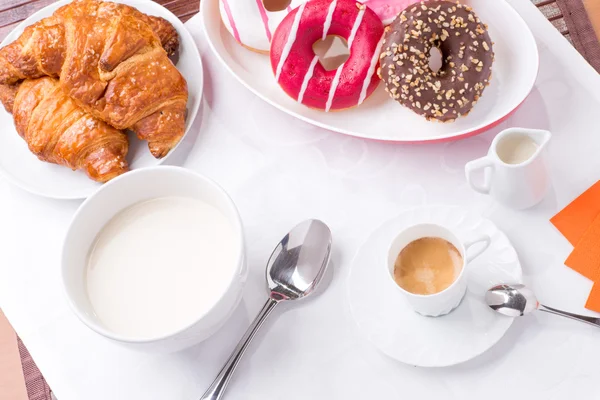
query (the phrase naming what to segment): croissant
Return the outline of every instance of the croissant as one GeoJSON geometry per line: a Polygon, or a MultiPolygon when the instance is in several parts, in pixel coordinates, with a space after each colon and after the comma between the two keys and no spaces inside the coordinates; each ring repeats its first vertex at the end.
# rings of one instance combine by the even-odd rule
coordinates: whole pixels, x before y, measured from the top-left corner
{"type": "Polygon", "coordinates": [[[82,110],[73,100],[62,91],[56,79],[46,77],[27,81],[12,86],[0,85],[0,99],[8,111],[13,113],[17,133],[26,141],[31,152],[43,161],[66,166],[74,170],[83,170],[92,179],[99,182],[105,182],[127,171],[128,165],[125,158],[128,150],[128,140],[125,134],[82,110]]]}
{"type": "Polygon", "coordinates": [[[173,28],[167,21],[147,16],[128,6],[96,0],[77,0],[60,8],[51,16],[28,27],[16,41],[0,50],[0,84],[13,84],[22,80],[46,76],[58,77],[62,89],[84,110],[118,129],[132,129],[140,139],[147,140],[150,151],[157,158],[163,157],[184,137],[186,106],[188,96],[186,81],[169,59],[165,48],[171,51],[178,46],[178,40],[173,28]]]}

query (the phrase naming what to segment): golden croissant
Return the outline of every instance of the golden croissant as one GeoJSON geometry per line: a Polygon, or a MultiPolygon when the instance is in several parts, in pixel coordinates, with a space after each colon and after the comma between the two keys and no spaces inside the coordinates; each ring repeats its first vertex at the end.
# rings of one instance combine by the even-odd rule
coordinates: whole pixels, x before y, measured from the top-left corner
{"type": "Polygon", "coordinates": [[[127,171],[128,167],[126,156],[128,149],[127,135],[84,111],[68,96],[63,92],[56,79],[46,77],[26,81],[12,86],[0,85],[0,99],[8,111],[13,113],[17,132],[26,142],[31,152],[37,156],[40,160],[66,166],[74,170],[84,170],[91,179],[100,182],[105,182],[127,171]]]}
{"type": "Polygon", "coordinates": [[[185,130],[186,105],[188,96],[186,81],[169,59],[166,51],[174,51],[178,45],[177,35],[171,24],[160,18],[147,16],[129,6],[96,0],[77,0],[60,8],[51,16],[29,26],[17,40],[0,50],[0,84],[13,84],[23,80],[48,76],[57,77],[64,92],[86,111],[116,128],[133,130],[140,139],[147,140],[151,153],[158,158],[165,156],[182,138],[185,130]]]}

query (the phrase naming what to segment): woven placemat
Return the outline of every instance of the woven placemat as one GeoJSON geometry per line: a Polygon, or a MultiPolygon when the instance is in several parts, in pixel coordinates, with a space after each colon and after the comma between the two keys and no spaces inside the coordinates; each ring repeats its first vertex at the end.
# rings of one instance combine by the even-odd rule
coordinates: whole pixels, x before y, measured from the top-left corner
{"type": "Polygon", "coordinates": [[[557,0],[558,7],[560,8],[562,16],[569,31],[569,34],[575,47],[596,70],[600,73],[600,43],[591,22],[587,11],[581,0],[557,0]]]}
{"type": "Polygon", "coordinates": [[[600,73],[600,43],[598,38],[582,0],[531,0],[546,17],[573,45],[596,70],[600,73]]]}
{"type": "Polygon", "coordinates": [[[51,400],[52,398],[50,389],[44,378],[32,358],[24,344],[22,342],[20,338],[18,338],[18,345],[25,382],[26,389],[30,400],[51,400]]]}

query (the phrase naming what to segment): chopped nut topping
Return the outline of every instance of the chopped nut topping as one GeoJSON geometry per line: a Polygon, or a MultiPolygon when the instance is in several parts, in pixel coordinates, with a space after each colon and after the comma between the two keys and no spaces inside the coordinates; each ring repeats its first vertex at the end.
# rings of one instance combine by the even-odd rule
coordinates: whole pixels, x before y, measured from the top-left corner
{"type": "Polygon", "coordinates": [[[447,121],[469,113],[473,99],[477,100],[489,82],[488,67],[484,65],[482,51],[488,51],[493,59],[492,47],[485,32],[483,23],[472,13],[463,11],[468,7],[459,5],[432,8],[422,1],[402,13],[391,28],[386,27],[387,36],[384,40],[397,42],[384,47],[378,72],[386,83],[386,89],[391,97],[400,101],[422,114],[428,119],[447,121]],[[443,60],[444,69],[433,73],[429,67],[429,50],[434,47],[438,47],[449,40],[454,42],[452,55],[444,55],[443,60]],[[487,67],[485,77],[480,74],[479,82],[470,85],[466,81],[467,74],[472,68],[480,73],[487,67]],[[459,15],[454,14],[459,9],[459,15]]]}

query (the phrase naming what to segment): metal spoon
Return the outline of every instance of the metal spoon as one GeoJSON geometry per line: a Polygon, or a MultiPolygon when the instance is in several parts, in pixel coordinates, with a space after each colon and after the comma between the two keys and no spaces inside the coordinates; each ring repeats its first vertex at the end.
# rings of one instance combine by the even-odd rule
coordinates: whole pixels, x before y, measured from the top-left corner
{"type": "Polygon", "coordinates": [[[258,315],[248,329],[216,378],[200,400],[220,400],[240,360],[251,341],[267,317],[280,302],[290,300],[296,300],[307,296],[313,292],[323,276],[329,262],[331,247],[331,233],[327,225],[318,220],[307,220],[294,227],[281,241],[274,250],[267,264],[266,277],[270,293],[269,298],[258,315]]]}
{"type": "Polygon", "coordinates": [[[536,310],[538,310],[584,322],[595,326],[600,327],[600,318],[575,314],[563,311],[540,304],[532,290],[521,284],[503,284],[492,287],[488,290],[485,295],[486,302],[490,308],[502,314],[512,317],[522,316],[536,310]]]}

